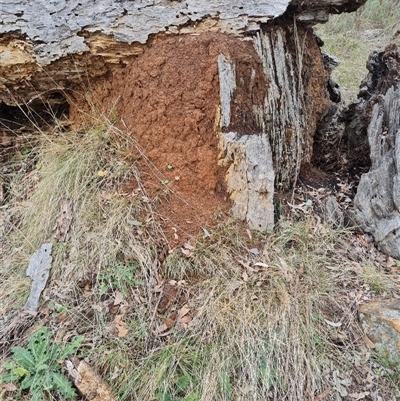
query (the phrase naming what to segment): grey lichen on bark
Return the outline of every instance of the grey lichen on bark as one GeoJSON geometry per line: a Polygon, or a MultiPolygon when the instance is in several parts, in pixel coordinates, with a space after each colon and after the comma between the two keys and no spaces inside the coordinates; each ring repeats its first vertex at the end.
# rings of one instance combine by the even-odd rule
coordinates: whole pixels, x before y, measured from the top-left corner
{"type": "Polygon", "coordinates": [[[184,1],[156,0],[68,0],[54,0],[50,2],[44,2],[40,0],[1,0],[0,33],[18,32],[32,44],[32,55],[39,64],[46,65],[61,57],[91,50],[81,32],[85,31],[91,33],[98,32],[112,36],[118,41],[131,44],[135,42],[146,43],[150,35],[168,31],[175,32],[189,23],[196,24],[208,19],[214,19],[220,22],[219,29],[235,33],[241,33],[249,30],[258,29],[259,25],[284,14],[290,4],[295,9],[298,20],[312,24],[326,20],[330,12],[355,10],[367,0],[322,0],[318,1],[278,0],[237,0],[233,2],[228,0],[188,0],[184,1]]]}
{"type": "Polygon", "coordinates": [[[266,22],[283,14],[291,0],[237,0],[233,2],[226,0],[188,0],[183,2],[164,0],[138,0],[134,1],[124,0],[119,1],[111,0],[71,0],[67,2],[63,0],[44,2],[40,0],[2,0],[1,10],[0,33],[19,31],[33,43],[32,52],[36,61],[42,65],[46,65],[59,58],[71,54],[90,51],[83,36],[78,34],[82,31],[97,32],[112,36],[118,41],[130,44],[134,42],[146,43],[150,35],[177,29],[191,22],[199,22],[205,19],[214,18],[224,22],[233,33],[246,31],[253,23],[266,22]]]}

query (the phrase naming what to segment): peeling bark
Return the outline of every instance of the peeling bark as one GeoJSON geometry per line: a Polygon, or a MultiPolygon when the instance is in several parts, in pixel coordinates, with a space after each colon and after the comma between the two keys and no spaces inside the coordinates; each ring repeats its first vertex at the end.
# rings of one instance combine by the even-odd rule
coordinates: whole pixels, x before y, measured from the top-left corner
{"type": "Polygon", "coordinates": [[[373,235],[378,246],[383,250],[396,258],[400,258],[400,111],[400,50],[393,44],[383,52],[376,52],[372,53],[367,64],[370,72],[362,84],[358,100],[354,104],[350,105],[345,115],[347,122],[346,132],[352,141],[359,149],[363,149],[364,157],[369,156],[371,164],[370,170],[361,176],[355,199],[356,219],[362,228],[373,235]]]}
{"type": "Polygon", "coordinates": [[[0,19],[0,100],[10,105],[28,101],[38,96],[46,96],[46,91],[66,90],[73,82],[77,82],[89,72],[91,77],[104,75],[117,65],[126,63],[129,58],[140,53],[150,37],[159,34],[183,34],[213,31],[239,35],[248,32],[259,31],[261,23],[265,23],[285,14],[295,16],[299,22],[311,25],[317,22],[326,21],[329,14],[345,11],[354,11],[367,0],[322,0],[318,1],[280,0],[238,0],[233,3],[226,0],[189,0],[185,1],[155,0],[87,0],[53,1],[45,3],[39,0],[2,0],[0,19]]]}

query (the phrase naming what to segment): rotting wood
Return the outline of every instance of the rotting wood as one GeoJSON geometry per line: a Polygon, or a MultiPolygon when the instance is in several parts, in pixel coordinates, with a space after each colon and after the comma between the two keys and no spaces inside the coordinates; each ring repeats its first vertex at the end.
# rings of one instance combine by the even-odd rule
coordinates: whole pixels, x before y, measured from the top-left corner
{"type": "Polygon", "coordinates": [[[345,113],[346,123],[345,133],[350,143],[357,151],[357,156],[360,160],[370,157],[370,168],[368,172],[362,175],[354,202],[355,206],[355,218],[358,224],[366,231],[371,233],[380,249],[388,253],[396,259],[400,259],[400,119],[400,49],[395,45],[390,45],[382,52],[374,52],[370,55],[367,65],[370,72],[362,82],[359,96],[356,102],[350,105],[345,113]]]}

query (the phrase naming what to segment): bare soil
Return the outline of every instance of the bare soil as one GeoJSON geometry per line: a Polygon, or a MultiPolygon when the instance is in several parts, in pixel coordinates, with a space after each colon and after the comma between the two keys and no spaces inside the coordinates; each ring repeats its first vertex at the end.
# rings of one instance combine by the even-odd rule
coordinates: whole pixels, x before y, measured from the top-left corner
{"type": "MultiPolygon", "coordinates": [[[[112,78],[102,82],[96,90],[96,96],[107,114],[116,114],[122,129],[132,132],[143,154],[132,148],[132,153],[138,159],[143,180],[150,196],[159,200],[157,211],[164,222],[165,233],[171,246],[183,243],[204,228],[212,226],[218,222],[218,218],[228,210],[230,204],[224,188],[224,170],[218,166],[218,150],[217,121],[219,102],[218,56],[222,53],[236,60],[238,67],[237,73],[238,79],[250,79],[252,67],[260,67],[252,42],[217,33],[206,33],[199,36],[159,37],[125,68],[115,73],[112,78]]],[[[242,132],[240,113],[250,113],[250,105],[242,101],[246,96],[237,93],[237,102],[232,111],[233,128],[242,132]]],[[[261,102],[266,90],[266,82],[257,82],[254,92],[261,102]]],[[[251,124],[245,128],[247,133],[258,133],[259,129],[251,124]]]]}

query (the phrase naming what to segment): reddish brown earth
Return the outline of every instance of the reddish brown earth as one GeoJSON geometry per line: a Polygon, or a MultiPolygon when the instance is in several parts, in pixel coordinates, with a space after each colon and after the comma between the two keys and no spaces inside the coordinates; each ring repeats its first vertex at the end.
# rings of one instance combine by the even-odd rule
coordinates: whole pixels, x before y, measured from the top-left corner
{"type": "MultiPolygon", "coordinates": [[[[231,107],[231,122],[230,131],[249,134],[260,134],[262,130],[253,112],[254,105],[262,107],[269,86],[262,71],[261,61],[254,48],[253,41],[221,33],[210,32],[183,36],[158,36],[150,41],[143,49],[143,53],[137,56],[123,68],[114,71],[112,75],[100,81],[92,82],[92,96],[106,115],[116,119],[122,131],[132,135],[132,143],[137,140],[138,148],[129,149],[130,156],[139,163],[141,178],[147,193],[155,205],[171,248],[182,244],[205,228],[209,231],[228,210],[230,205],[224,186],[225,170],[218,165],[219,96],[218,57],[221,53],[235,63],[238,84],[231,107]]],[[[305,110],[309,128],[302,139],[305,151],[304,162],[308,163],[312,150],[312,141],[317,121],[327,104],[327,93],[325,85],[327,74],[323,67],[320,51],[311,32],[303,32],[304,40],[308,45],[304,50],[303,84],[306,88],[305,110]]],[[[296,52],[293,34],[288,31],[287,52],[296,52]]],[[[71,120],[78,120],[76,110],[83,107],[79,102],[72,106],[71,120]]],[[[283,136],[284,140],[292,141],[289,126],[283,136]]],[[[132,190],[138,186],[136,182],[131,184],[132,190]]]]}
{"type": "MultiPolygon", "coordinates": [[[[199,36],[159,37],[145,48],[144,52],[123,69],[117,72],[97,89],[97,95],[105,111],[117,115],[122,129],[132,133],[146,157],[140,157],[140,167],[142,178],[149,195],[153,198],[158,196],[160,201],[157,210],[164,221],[164,227],[171,246],[182,243],[192,236],[197,234],[202,226],[208,230],[217,222],[217,216],[223,214],[229,207],[224,188],[224,172],[218,165],[217,117],[219,102],[219,84],[217,60],[220,53],[237,61],[237,78],[250,80],[252,66],[261,67],[251,41],[242,41],[228,35],[215,33],[206,33],[199,36]]],[[[232,119],[236,129],[240,128],[238,115],[241,111],[250,114],[250,106],[241,101],[239,92],[232,119]]],[[[259,102],[263,99],[266,88],[265,82],[257,82],[259,102]]],[[[250,124],[245,131],[255,133],[256,129],[250,124]]]]}

